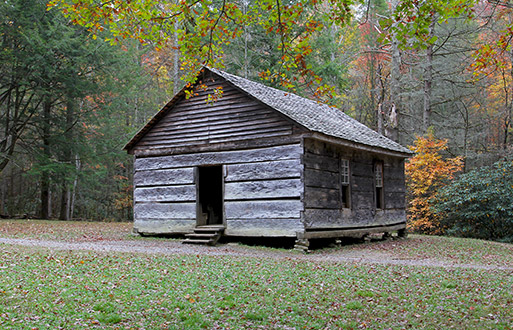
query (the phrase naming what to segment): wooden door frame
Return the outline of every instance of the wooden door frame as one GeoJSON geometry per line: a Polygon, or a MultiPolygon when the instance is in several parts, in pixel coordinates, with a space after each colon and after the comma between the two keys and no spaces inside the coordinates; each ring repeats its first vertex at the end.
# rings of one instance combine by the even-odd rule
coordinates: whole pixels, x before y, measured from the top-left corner
{"type": "Polygon", "coordinates": [[[226,170],[226,166],[221,164],[213,164],[209,165],[196,166],[194,174],[194,180],[196,188],[196,226],[203,226],[208,225],[208,218],[203,216],[203,212],[202,207],[200,200],[200,193],[201,189],[200,184],[200,169],[208,167],[221,167],[221,212],[219,215],[221,219],[218,224],[226,227],[225,202],[225,184],[226,170]]]}

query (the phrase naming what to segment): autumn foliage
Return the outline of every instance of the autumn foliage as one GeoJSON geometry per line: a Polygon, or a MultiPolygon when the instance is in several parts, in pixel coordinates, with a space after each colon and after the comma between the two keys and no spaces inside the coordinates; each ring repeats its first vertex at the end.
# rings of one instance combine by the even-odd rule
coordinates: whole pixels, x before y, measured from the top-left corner
{"type": "Polygon", "coordinates": [[[405,166],[408,193],[409,197],[408,210],[408,226],[412,231],[430,234],[443,234],[444,230],[441,225],[439,215],[434,212],[430,206],[431,201],[435,198],[438,190],[446,184],[450,180],[454,178],[454,174],[462,169],[462,157],[444,159],[440,153],[447,149],[448,140],[436,139],[433,133],[429,132],[426,136],[420,136],[415,140],[414,145],[409,148],[415,152],[415,156],[409,159],[405,166]]]}

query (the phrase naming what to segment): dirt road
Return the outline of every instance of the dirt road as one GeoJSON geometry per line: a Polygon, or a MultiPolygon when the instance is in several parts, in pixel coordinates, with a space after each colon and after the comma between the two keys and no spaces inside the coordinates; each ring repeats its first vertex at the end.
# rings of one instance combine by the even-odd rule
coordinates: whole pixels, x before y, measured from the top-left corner
{"type": "Polygon", "coordinates": [[[320,262],[340,263],[396,265],[422,267],[456,268],[490,270],[498,270],[513,271],[513,267],[484,264],[476,264],[453,262],[449,260],[441,260],[426,258],[400,257],[389,252],[370,249],[331,249],[315,251],[309,254],[291,250],[273,250],[230,243],[218,245],[214,247],[204,246],[183,245],[178,240],[113,240],[81,241],[76,242],[17,238],[0,238],[0,244],[30,247],[45,248],[56,250],[91,251],[108,253],[113,252],[170,255],[193,255],[198,254],[214,256],[232,256],[266,258],[291,259],[320,262]]]}

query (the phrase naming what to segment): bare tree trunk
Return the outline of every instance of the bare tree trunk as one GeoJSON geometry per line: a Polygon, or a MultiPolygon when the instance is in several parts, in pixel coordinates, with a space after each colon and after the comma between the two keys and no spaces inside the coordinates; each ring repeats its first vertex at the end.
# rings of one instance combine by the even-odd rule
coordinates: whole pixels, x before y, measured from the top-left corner
{"type": "MultiPolygon", "coordinates": [[[[377,73],[376,56],[372,52],[370,55],[369,67],[370,66],[369,70],[370,78],[369,76],[370,89],[369,93],[370,103],[369,110],[368,108],[367,114],[373,115],[375,113],[377,96],[377,86],[376,82],[378,74],[377,73]]],[[[374,126],[374,119],[372,123],[374,126]]]]}
{"type": "Polygon", "coordinates": [[[66,186],[67,186],[65,181],[63,178],[63,182],[61,184],[61,196],[60,205],[59,220],[68,220],[67,217],[67,192],[68,190],[66,186]]]}
{"type": "Polygon", "coordinates": [[[467,165],[468,147],[468,143],[470,127],[469,111],[467,106],[464,102],[460,102],[461,106],[457,107],[461,116],[463,123],[463,152],[462,150],[463,156],[463,172],[466,173],[468,164],[467,165]]]}
{"type": "MultiPolygon", "coordinates": [[[[70,94],[67,98],[66,121],[66,129],[64,135],[68,145],[62,146],[65,148],[64,153],[64,162],[71,165],[73,162],[73,141],[74,137],[73,130],[74,126],[76,101],[70,94]]],[[[70,188],[68,182],[68,175],[65,175],[62,179],[61,198],[61,202],[59,220],[70,220],[70,188]]]]}
{"type": "MultiPolygon", "coordinates": [[[[248,69],[249,65],[248,60],[248,30],[247,32],[248,27],[246,23],[244,26],[244,78],[248,79],[248,69]]],[[[242,1],[243,14],[246,15],[248,7],[249,2],[245,0],[242,1]]]]}
{"type": "MultiPolygon", "coordinates": [[[[173,47],[174,51],[173,62],[173,94],[175,95],[179,92],[180,88],[179,77],[179,70],[180,54],[180,50],[178,44],[178,34],[176,31],[174,34],[173,47]]],[[[175,31],[179,28],[177,19],[174,24],[175,31]]]]}
{"type": "Polygon", "coordinates": [[[383,134],[384,134],[383,125],[383,121],[382,104],[380,103],[378,104],[377,113],[377,123],[378,133],[383,134]]]}
{"type": "MultiPolygon", "coordinates": [[[[14,168],[13,166],[9,166],[10,172],[8,190],[9,202],[9,206],[12,206],[14,197],[16,196],[14,192],[14,188],[15,182],[14,177],[15,171],[14,173],[14,168]]],[[[12,207],[9,207],[9,208],[12,213],[12,207]]]]}
{"type": "Polygon", "coordinates": [[[2,137],[0,136],[0,174],[5,167],[6,167],[14,153],[16,143],[19,136],[25,127],[26,123],[22,125],[18,119],[19,117],[21,102],[20,98],[24,97],[25,93],[20,93],[16,87],[15,92],[15,100],[11,100],[11,92],[8,92],[7,101],[5,108],[5,115],[1,116],[5,118],[5,131],[2,137]]]}
{"type": "MultiPolygon", "coordinates": [[[[428,129],[431,125],[432,107],[432,99],[431,101],[432,93],[433,67],[433,46],[431,43],[426,50],[426,64],[424,70],[423,111],[423,133],[427,133],[428,129]]],[[[433,15],[429,30],[429,39],[431,39],[434,35],[436,19],[433,15]]]]}
{"type": "MultiPolygon", "coordinates": [[[[512,100],[507,100],[506,107],[507,111],[504,120],[504,131],[503,150],[507,150],[509,139],[510,130],[512,129],[513,106],[513,96],[509,98],[512,100]]],[[[510,60],[512,67],[510,71],[510,77],[513,78],[513,49],[511,49],[509,54],[510,60]]],[[[513,95],[513,83],[512,85],[510,81],[511,86],[510,89],[511,91],[511,95],[513,95]]]]}
{"type": "Polygon", "coordinates": [[[431,124],[431,114],[432,110],[431,108],[432,76],[432,52],[434,46],[430,45],[427,50],[426,57],[427,62],[424,71],[423,108],[423,133],[427,133],[427,131],[431,124]]]}
{"type": "Polygon", "coordinates": [[[69,220],[73,220],[75,202],[76,198],[76,190],[78,182],[78,178],[81,168],[81,163],[78,154],[76,154],[75,157],[75,178],[74,178],[72,190],[70,198],[70,205],[69,220]]]}
{"type": "Polygon", "coordinates": [[[43,104],[43,125],[42,129],[43,151],[44,160],[43,160],[45,167],[41,172],[41,195],[40,193],[41,208],[40,217],[43,219],[49,219],[51,215],[50,206],[51,208],[50,199],[50,174],[46,163],[50,161],[51,152],[50,147],[50,128],[51,102],[47,97],[43,104]]]}
{"type": "MultiPolygon", "coordinates": [[[[390,81],[390,96],[391,106],[394,111],[394,121],[388,123],[385,132],[386,136],[395,141],[399,142],[398,124],[400,121],[401,102],[400,101],[400,80],[401,74],[400,70],[401,60],[401,56],[399,48],[399,42],[394,32],[392,33],[391,50],[391,58],[390,81]]],[[[394,13],[398,4],[398,0],[392,0],[392,13],[394,13]]],[[[392,108],[390,112],[392,114],[392,108]]]]}
{"type": "Polygon", "coordinates": [[[0,186],[0,215],[6,215],[6,193],[7,185],[4,178],[3,177],[0,186]]]}
{"type": "Polygon", "coordinates": [[[52,199],[52,193],[51,184],[49,185],[48,196],[48,219],[50,219],[53,217],[52,206],[53,208],[52,199]]]}
{"type": "Polygon", "coordinates": [[[463,167],[463,171],[467,173],[467,169],[468,163],[467,165],[468,147],[468,138],[470,126],[469,121],[469,117],[468,110],[465,104],[465,114],[464,121],[465,125],[464,132],[464,144],[463,149],[464,147],[463,154],[463,162],[464,160],[463,167]]]}

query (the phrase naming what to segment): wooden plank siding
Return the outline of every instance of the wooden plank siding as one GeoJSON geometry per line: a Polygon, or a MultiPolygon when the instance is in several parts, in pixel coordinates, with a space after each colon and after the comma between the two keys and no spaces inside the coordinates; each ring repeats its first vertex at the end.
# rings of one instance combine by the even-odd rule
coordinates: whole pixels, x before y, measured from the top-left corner
{"type": "Polygon", "coordinates": [[[134,192],[134,196],[135,200],[139,203],[144,202],[163,202],[194,201],[196,200],[196,185],[181,185],[179,186],[148,187],[139,187],[135,188],[134,192]]]}
{"type": "Polygon", "coordinates": [[[390,157],[348,149],[322,142],[306,139],[304,161],[305,170],[304,181],[305,185],[304,200],[305,207],[304,216],[304,222],[306,230],[331,230],[349,228],[361,228],[383,226],[404,222],[405,218],[404,160],[398,158],[390,157]],[[348,159],[350,164],[350,208],[342,208],[339,161],[341,159],[348,159]],[[376,209],[375,192],[374,163],[377,159],[384,162],[384,209],[376,209]]]}
{"type": "Polygon", "coordinates": [[[286,199],[294,198],[298,199],[301,197],[302,185],[300,179],[279,179],[277,180],[247,181],[245,182],[231,182],[225,183],[225,201],[275,199],[273,198],[281,199],[286,199]]]}
{"type": "Polygon", "coordinates": [[[152,157],[136,158],[135,167],[134,214],[136,231],[143,233],[157,233],[159,226],[168,233],[181,233],[191,231],[196,224],[196,196],[197,192],[194,174],[194,170],[197,166],[224,165],[224,204],[226,235],[241,236],[295,236],[296,232],[304,229],[301,223],[303,187],[301,176],[303,170],[301,160],[302,148],[300,144],[223,152],[210,152],[152,157]]]}
{"type": "Polygon", "coordinates": [[[190,231],[196,225],[196,188],[194,174],[194,167],[188,167],[175,169],[157,170],[150,170],[136,167],[134,175],[134,228],[137,232],[145,234],[160,234],[181,233],[190,231]]]}
{"type": "Polygon", "coordinates": [[[290,160],[299,159],[303,151],[298,143],[291,145],[286,145],[282,146],[230,151],[222,152],[210,152],[161,156],[154,157],[136,158],[135,163],[135,167],[136,171],[143,170],[154,170],[178,168],[186,167],[222,164],[226,165],[235,164],[241,164],[259,162],[266,162],[284,160],[290,160]]]}
{"type": "Polygon", "coordinates": [[[162,170],[144,170],[136,169],[134,176],[134,184],[136,187],[153,186],[163,185],[178,184],[189,184],[194,183],[194,168],[191,167],[187,168],[172,169],[162,170]]]}
{"type": "Polygon", "coordinates": [[[404,169],[404,160],[390,157],[384,157],[384,179],[383,177],[384,184],[384,193],[385,209],[381,210],[376,213],[376,223],[383,224],[387,224],[397,222],[397,219],[406,219],[406,193],[404,169]]]}
{"type": "Polygon", "coordinates": [[[296,232],[305,230],[301,222],[303,186],[301,180],[302,167],[300,159],[302,149],[299,145],[295,145],[293,150],[288,150],[283,147],[274,147],[275,155],[265,160],[252,158],[256,161],[233,164],[226,165],[225,194],[226,235],[239,236],[296,236],[296,232]],[[289,156],[277,156],[281,153],[289,156]]]}
{"type": "Polygon", "coordinates": [[[315,229],[337,227],[344,224],[344,217],[342,217],[342,209],[340,185],[339,160],[339,156],[329,144],[319,142],[312,140],[306,140],[304,144],[305,149],[303,158],[305,169],[305,195],[304,202],[305,206],[304,221],[306,229],[317,228],[315,229]]]}
{"type": "MultiPolygon", "coordinates": [[[[225,182],[244,181],[261,180],[285,178],[301,178],[302,166],[299,157],[288,160],[280,160],[241,164],[235,164],[227,165],[225,182]]],[[[291,156],[295,158],[295,155],[291,156]]]]}
{"type": "Polygon", "coordinates": [[[301,214],[303,207],[301,200],[303,193],[303,185],[301,181],[302,165],[300,161],[300,148],[298,144],[298,149],[293,152],[288,152],[290,159],[277,159],[283,157],[277,157],[273,160],[253,162],[238,164],[231,164],[226,166],[225,188],[225,209],[227,227],[224,234],[235,236],[296,236],[296,232],[304,230],[301,219],[301,214]]]}
{"type": "Polygon", "coordinates": [[[168,114],[155,124],[153,128],[142,137],[133,150],[155,149],[214,144],[273,137],[275,138],[293,135],[295,129],[294,125],[287,119],[244,94],[222,80],[213,82],[209,80],[206,84],[207,91],[199,90],[197,95],[188,99],[184,98],[178,102],[168,114]],[[222,87],[223,96],[214,102],[208,102],[208,96],[217,87],[222,87]]]}

